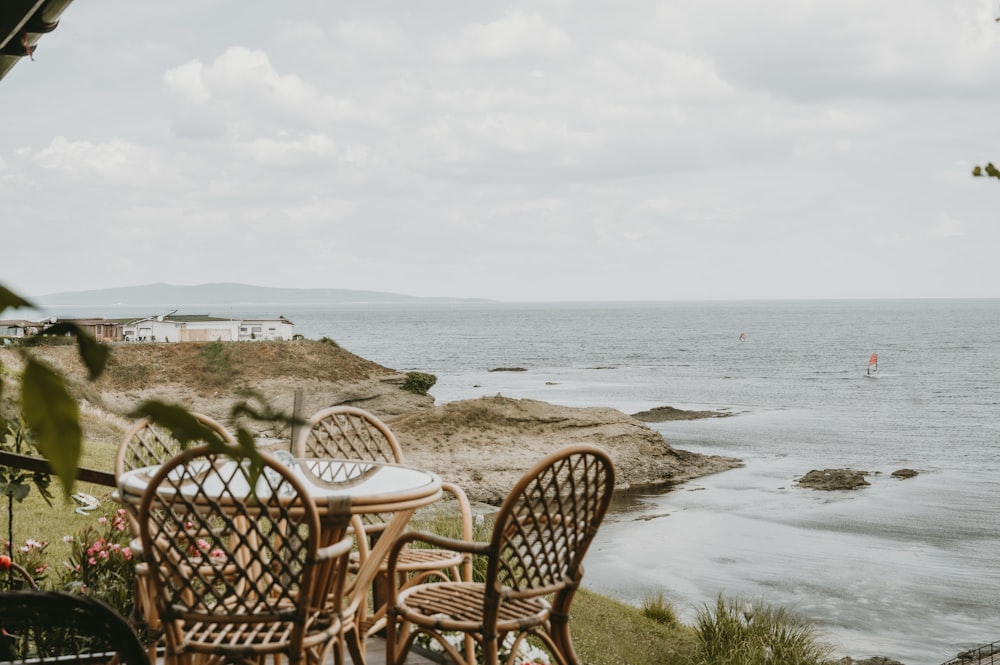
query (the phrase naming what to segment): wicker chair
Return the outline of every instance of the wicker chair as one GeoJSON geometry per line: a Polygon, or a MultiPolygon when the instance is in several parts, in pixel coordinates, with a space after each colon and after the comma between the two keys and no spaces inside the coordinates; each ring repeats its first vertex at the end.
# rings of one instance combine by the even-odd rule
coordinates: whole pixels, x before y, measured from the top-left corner
{"type": "MultiPolygon", "coordinates": [[[[114,467],[115,479],[120,478],[123,473],[139,468],[161,465],[182,451],[183,447],[167,430],[154,424],[149,418],[136,421],[125,433],[119,443],[116,453],[114,467]]],[[[151,592],[148,566],[141,562],[136,565],[136,579],[137,587],[134,622],[145,625],[150,642],[149,648],[150,660],[156,663],[158,646],[162,646],[162,629],[151,601],[151,592]]],[[[234,436],[220,423],[206,415],[193,413],[194,418],[216,433],[227,444],[235,444],[234,436]]],[[[141,549],[139,542],[139,527],[134,506],[125,504],[134,543],[134,549],[141,549]]]]}
{"type": "Polygon", "coordinates": [[[323,664],[333,648],[334,663],[343,663],[344,631],[354,631],[354,617],[332,598],[343,601],[352,539],[346,532],[346,516],[335,530],[328,519],[323,532],[317,507],[293,472],[267,454],[262,454],[263,468],[257,476],[237,448],[226,455],[211,452],[205,445],[181,453],[162,466],[149,483],[138,510],[143,554],[153,573],[154,602],[166,636],[166,662],[190,663],[193,655],[202,654],[214,661],[260,661],[267,657],[285,656],[293,663],[323,664]]]}
{"type": "Polygon", "coordinates": [[[462,550],[486,558],[485,583],[455,582],[430,583],[390,593],[386,637],[386,665],[402,665],[417,636],[424,633],[439,643],[456,663],[474,665],[475,661],[463,658],[445,636],[456,632],[476,641],[485,665],[498,665],[501,645],[515,653],[527,637],[535,637],[547,646],[557,664],[578,664],[569,629],[569,608],[583,576],[582,560],[608,508],[614,487],[614,468],[607,452],[591,444],[577,444],[548,455],[519,480],[500,508],[489,543],[461,543],[430,534],[409,532],[396,541],[387,561],[390,575],[396,571],[400,555],[411,541],[421,540],[435,546],[462,550]]]}
{"type": "MultiPolygon", "coordinates": [[[[294,456],[301,458],[326,458],[374,461],[405,464],[402,448],[395,435],[385,423],[369,411],[349,406],[335,406],[323,409],[311,416],[293,444],[294,456]]],[[[471,581],[472,571],[471,556],[453,550],[441,549],[407,549],[398,556],[396,584],[402,588],[433,580],[471,581]]],[[[368,616],[365,607],[360,608],[360,619],[365,635],[372,635],[384,629],[385,623],[383,599],[387,593],[385,574],[376,584],[378,591],[373,615],[368,616]]],[[[462,538],[467,541],[473,536],[471,505],[464,491],[454,483],[442,482],[442,488],[456,499],[460,517],[462,538]]],[[[370,541],[377,538],[389,515],[366,515],[362,527],[367,538],[358,538],[358,564],[362,563],[368,554],[370,541]]],[[[382,571],[387,570],[383,562],[382,571]]]]}
{"type": "Polygon", "coordinates": [[[54,591],[20,590],[0,593],[0,663],[56,663],[63,664],[86,663],[90,665],[148,665],[149,661],[143,645],[130,625],[109,606],[93,598],[54,591]]]}

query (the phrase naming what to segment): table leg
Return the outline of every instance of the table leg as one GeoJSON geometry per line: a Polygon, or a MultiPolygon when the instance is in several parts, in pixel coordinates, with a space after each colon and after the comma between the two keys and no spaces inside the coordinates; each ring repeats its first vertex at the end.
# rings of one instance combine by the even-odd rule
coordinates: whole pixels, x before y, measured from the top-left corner
{"type": "MultiPolygon", "coordinates": [[[[367,601],[368,590],[379,576],[380,569],[396,539],[404,532],[416,508],[409,508],[396,511],[379,534],[367,558],[362,564],[348,592],[349,599],[348,604],[359,606],[367,601]]],[[[365,665],[364,644],[367,635],[362,633],[362,626],[358,622],[353,633],[355,639],[348,638],[348,648],[355,665],[365,665]]],[[[381,594],[377,594],[375,603],[379,602],[378,595],[386,598],[387,594],[384,590],[381,594]]],[[[379,608],[377,604],[373,610],[377,613],[379,608]]],[[[356,613],[355,617],[360,618],[360,613],[356,613]]]]}

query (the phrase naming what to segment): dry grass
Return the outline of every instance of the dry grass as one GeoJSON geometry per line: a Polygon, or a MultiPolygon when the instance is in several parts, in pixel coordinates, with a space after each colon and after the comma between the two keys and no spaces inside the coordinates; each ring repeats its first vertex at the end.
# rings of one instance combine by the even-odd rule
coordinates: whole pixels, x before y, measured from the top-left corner
{"type": "MultiPolygon", "coordinates": [[[[182,385],[193,391],[201,393],[213,391],[219,387],[250,387],[267,379],[312,379],[320,375],[329,381],[344,382],[360,381],[375,376],[394,374],[393,370],[355,355],[335,345],[310,340],[275,342],[266,341],[231,343],[214,342],[202,343],[182,343],[115,344],[105,373],[94,385],[97,391],[127,392],[165,383],[182,385]]],[[[85,370],[79,360],[75,346],[40,346],[31,350],[33,354],[63,372],[78,389],[84,385],[85,370]]],[[[21,366],[15,352],[0,349],[0,365],[13,368],[21,366]]]]}

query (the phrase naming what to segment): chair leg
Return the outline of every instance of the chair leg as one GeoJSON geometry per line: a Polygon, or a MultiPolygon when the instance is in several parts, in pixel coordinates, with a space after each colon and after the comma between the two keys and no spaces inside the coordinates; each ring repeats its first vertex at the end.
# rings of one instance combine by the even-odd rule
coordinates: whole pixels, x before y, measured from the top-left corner
{"type": "Polygon", "coordinates": [[[406,651],[400,653],[398,647],[400,643],[400,636],[405,636],[405,625],[404,631],[400,631],[400,627],[397,623],[395,617],[387,608],[386,615],[385,642],[385,665],[396,665],[405,661],[406,651]]]}
{"type": "MultiPolygon", "coordinates": [[[[360,629],[357,625],[345,633],[344,639],[349,653],[354,665],[362,665],[366,663],[365,648],[365,636],[360,634],[360,629]]],[[[343,650],[341,647],[341,658],[343,650]]]]}

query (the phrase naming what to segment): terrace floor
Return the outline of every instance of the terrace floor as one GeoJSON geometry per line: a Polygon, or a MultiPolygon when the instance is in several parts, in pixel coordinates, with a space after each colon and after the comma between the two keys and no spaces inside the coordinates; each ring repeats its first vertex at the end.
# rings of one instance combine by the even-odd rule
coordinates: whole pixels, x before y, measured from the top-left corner
{"type": "MultiPolygon", "coordinates": [[[[373,637],[368,639],[366,655],[367,665],[384,665],[385,661],[385,644],[383,638],[373,637]]],[[[435,661],[428,659],[417,653],[411,651],[406,660],[406,665],[438,665],[435,661]]],[[[347,663],[354,664],[349,655],[345,653],[347,663]]],[[[327,665],[333,665],[333,660],[332,656],[327,660],[327,665]]]]}

